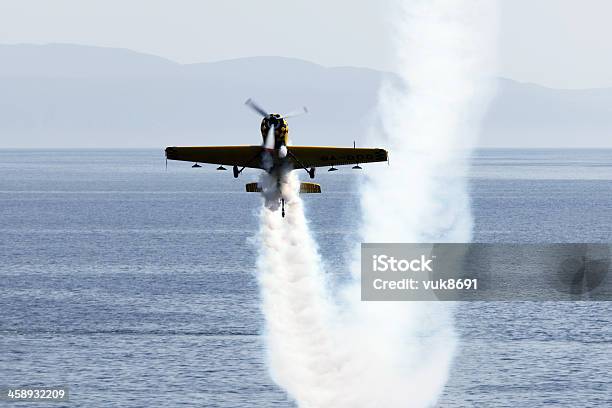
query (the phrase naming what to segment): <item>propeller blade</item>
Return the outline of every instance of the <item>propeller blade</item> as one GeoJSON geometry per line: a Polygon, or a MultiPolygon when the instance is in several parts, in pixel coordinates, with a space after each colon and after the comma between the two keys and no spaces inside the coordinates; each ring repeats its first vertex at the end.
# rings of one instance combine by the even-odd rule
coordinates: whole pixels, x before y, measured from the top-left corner
{"type": "Polygon", "coordinates": [[[304,106],[304,107],[297,109],[288,113],[284,115],[281,116],[284,118],[288,118],[300,116],[308,113],[308,109],[304,106]]]}
{"type": "Polygon", "coordinates": [[[264,147],[265,149],[269,149],[270,150],[274,149],[275,142],[275,138],[274,131],[275,130],[274,125],[271,125],[265,140],[264,147]]]}
{"type": "Polygon", "coordinates": [[[250,98],[245,102],[245,105],[249,106],[249,107],[262,116],[268,116],[268,114],[266,110],[261,107],[255,102],[250,98]]]}

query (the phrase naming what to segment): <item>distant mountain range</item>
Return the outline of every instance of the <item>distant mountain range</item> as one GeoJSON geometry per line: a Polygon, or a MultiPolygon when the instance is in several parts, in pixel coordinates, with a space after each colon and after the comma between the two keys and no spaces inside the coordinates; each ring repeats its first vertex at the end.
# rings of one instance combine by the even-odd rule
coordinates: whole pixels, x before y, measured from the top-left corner
{"type": "MultiPolygon", "coordinates": [[[[305,105],[311,114],[289,121],[295,144],[352,145],[352,140],[363,141],[371,124],[379,86],[384,79],[397,80],[394,74],[361,68],[344,67],[328,68],[302,60],[277,57],[245,58],[218,62],[182,65],[163,58],[122,49],[60,44],[24,45],[0,45],[0,147],[161,147],[169,145],[226,144],[256,144],[260,142],[259,118],[244,107],[243,102],[250,96],[274,112],[286,112],[305,105]]],[[[483,125],[479,144],[484,147],[612,147],[612,88],[581,90],[559,90],[500,78],[497,94],[490,106],[483,125]]]]}

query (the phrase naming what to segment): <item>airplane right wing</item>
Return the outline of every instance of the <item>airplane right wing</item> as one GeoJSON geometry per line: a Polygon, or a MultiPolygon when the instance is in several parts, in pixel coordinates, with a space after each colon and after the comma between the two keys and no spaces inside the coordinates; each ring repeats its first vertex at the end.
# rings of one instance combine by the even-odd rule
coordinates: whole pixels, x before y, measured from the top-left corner
{"type": "Polygon", "coordinates": [[[288,157],[294,160],[295,167],[320,167],[340,165],[359,164],[373,162],[379,162],[388,161],[388,154],[386,150],[377,148],[355,148],[333,147],[307,146],[288,146],[288,157]]]}

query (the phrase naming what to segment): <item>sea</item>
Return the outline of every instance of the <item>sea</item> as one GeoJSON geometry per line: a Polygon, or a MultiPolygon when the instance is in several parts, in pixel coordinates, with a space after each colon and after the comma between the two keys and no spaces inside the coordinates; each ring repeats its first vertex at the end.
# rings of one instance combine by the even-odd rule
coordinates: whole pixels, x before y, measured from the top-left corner
{"type": "MultiPolygon", "coordinates": [[[[163,150],[0,150],[0,387],[69,387],[69,403],[0,403],[9,406],[130,407],[294,407],[295,403],[271,380],[266,365],[256,272],[258,216],[263,201],[258,194],[244,192],[244,183],[257,180],[257,171],[246,171],[237,179],[211,165],[192,169],[191,163],[165,162],[163,150]]],[[[458,302],[453,309],[459,345],[439,407],[612,407],[612,302],[476,302],[458,302]]],[[[479,150],[473,154],[469,185],[474,219],[474,241],[532,243],[612,243],[612,150],[503,150],[479,150]]],[[[358,240],[359,200],[358,181],[369,166],[360,171],[344,167],[333,173],[320,170],[316,181],[322,185],[323,193],[304,196],[306,213],[328,272],[339,274],[346,270],[346,254],[358,240]]]]}

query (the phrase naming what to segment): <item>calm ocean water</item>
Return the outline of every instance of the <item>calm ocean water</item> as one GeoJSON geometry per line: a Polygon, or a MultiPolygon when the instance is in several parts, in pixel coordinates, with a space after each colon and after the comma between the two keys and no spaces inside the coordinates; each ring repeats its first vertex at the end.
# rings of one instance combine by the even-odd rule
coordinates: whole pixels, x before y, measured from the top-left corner
{"type": "MultiPolygon", "coordinates": [[[[188,163],[170,163],[166,172],[162,150],[0,150],[0,385],[69,385],[72,407],[157,406],[289,407],[293,405],[268,377],[260,334],[262,324],[254,275],[256,248],[252,239],[258,228],[259,195],[243,193],[245,182],[256,179],[255,171],[236,179],[209,166],[193,170],[188,163]]],[[[477,302],[458,304],[455,321],[462,340],[440,407],[612,406],[612,303],[564,303],[477,302]]],[[[612,242],[612,150],[488,150],[475,153],[471,184],[476,242],[612,242]]],[[[345,271],[343,252],[356,241],[354,219],[359,210],[354,171],[346,170],[317,176],[325,193],[305,197],[307,212],[329,270],[345,271]]]]}

